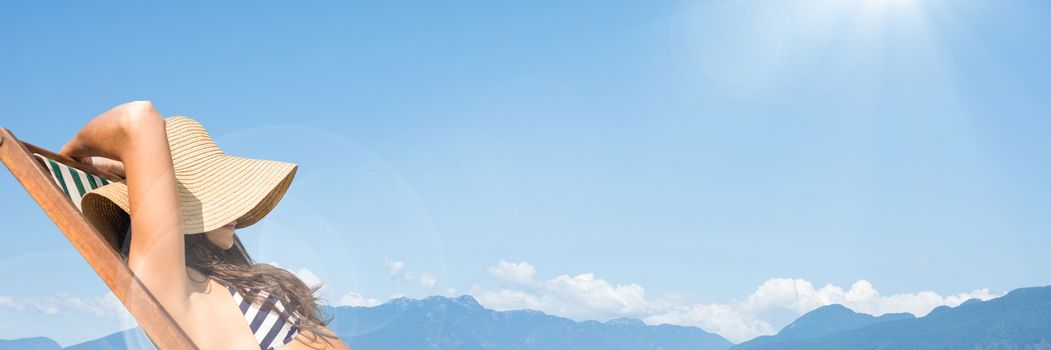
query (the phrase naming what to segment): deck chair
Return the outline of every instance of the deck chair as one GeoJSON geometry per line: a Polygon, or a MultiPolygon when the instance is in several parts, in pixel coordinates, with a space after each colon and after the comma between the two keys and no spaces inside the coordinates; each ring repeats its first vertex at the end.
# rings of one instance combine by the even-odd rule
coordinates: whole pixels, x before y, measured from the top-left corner
{"type": "Polygon", "coordinates": [[[111,290],[146,333],[151,342],[160,349],[197,349],[185,332],[127,266],[120,253],[122,246],[126,246],[126,237],[105,237],[80,213],[80,198],[91,189],[123,179],[69,158],[20,141],[8,129],[0,128],[0,160],[9,170],[111,290]]]}

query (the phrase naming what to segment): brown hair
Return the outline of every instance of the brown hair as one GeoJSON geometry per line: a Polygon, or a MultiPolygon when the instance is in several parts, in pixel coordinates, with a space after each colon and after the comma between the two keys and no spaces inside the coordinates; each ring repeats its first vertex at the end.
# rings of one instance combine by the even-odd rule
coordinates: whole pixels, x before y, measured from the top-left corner
{"type": "Polygon", "coordinates": [[[285,306],[287,313],[281,313],[282,319],[293,324],[287,317],[294,312],[299,318],[293,323],[302,330],[307,330],[316,336],[330,337],[319,328],[327,325],[330,320],[318,304],[319,298],[314,295],[321,286],[308,286],[291,272],[268,264],[256,263],[250,258],[240,241],[234,235],[235,243],[233,248],[223,249],[215,245],[203,234],[185,235],[186,265],[197,270],[224,285],[238,290],[249,302],[261,304],[266,302],[266,298],[260,296],[260,291],[266,291],[285,306]]]}

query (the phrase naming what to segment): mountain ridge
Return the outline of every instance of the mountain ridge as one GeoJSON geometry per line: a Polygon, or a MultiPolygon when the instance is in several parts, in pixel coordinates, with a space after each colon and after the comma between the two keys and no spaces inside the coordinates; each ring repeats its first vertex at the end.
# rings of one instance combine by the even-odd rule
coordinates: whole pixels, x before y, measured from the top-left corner
{"type": "MultiPolygon", "coordinates": [[[[605,321],[575,321],[533,310],[496,311],[483,307],[470,295],[453,298],[437,296],[420,299],[398,298],[373,307],[325,307],[336,319],[328,326],[356,349],[591,349],[714,349],[718,350],[875,349],[901,348],[916,349],[1018,349],[1051,350],[1051,286],[1016,289],[1001,297],[985,301],[971,299],[955,307],[941,306],[919,319],[910,314],[886,314],[878,317],[856,312],[841,305],[824,306],[802,315],[775,335],[756,338],[735,346],[725,339],[697,328],[671,325],[648,325],[637,319],[624,318],[605,321]]],[[[115,350],[152,348],[140,330],[135,328],[64,348],[75,350],[115,350]]],[[[54,350],[63,348],[49,338],[36,337],[16,340],[0,340],[0,349],[54,350]]]]}
{"type": "MultiPolygon", "coordinates": [[[[734,345],[724,338],[695,327],[664,325],[649,326],[636,319],[620,318],[604,322],[592,321],[575,321],[534,310],[497,311],[485,308],[472,297],[466,295],[458,297],[433,296],[421,299],[397,298],[373,307],[336,306],[324,308],[335,319],[327,326],[354,348],[371,349],[567,349],[593,348],[597,344],[606,349],[725,350],[734,345]]],[[[38,348],[43,350],[117,350],[153,348],[139,327],[63,348],[58,346],[38,348]]],[[[33,350],[37,348],[23,346],[11,348],[33,350]]]]}
{"type": "Polygon", "coordinates": [[[885,314],[878,317],[854,311],[840,304],[833,304],[820,307],[801,316],[791,323],[780,330],[776,335],[768,336],[760,336],[736,345],[732,349],[738,350],[757,349],[764,348],[772,343],[809,339],[864,327],[873,324],[915,318],[911,313],[895,313],[885,314]]]}
{"type": "MultiPolygon", "coordinates": [[[[1051,286],[1037,287],[1019,288],[1003,296],[986,301],[971,299],[955,307],[941,306],[921,318],[899,317],[847,329],[821,331],[820,327],[812,328],[813,336],[803,338],[779,335],[758,338],[733,346],[731,350],[763,349],[768,350],[895,349],[899,348],[920,349],[1051,349],[1051,286]]],[[[796,320],[821,316],[811,312],[796,320]]]]}
{"type": "Polygon", "coordinates": [[[572,349],[599,347],[605,349],[727,349],[733,344],[721,337],[698,328],[666,325],[649,326],[638,320],[630,319],[616,319],[604,322],[592,321],[575,321],[533,310],[496,311],[484,308],[472,297],[464,295],[456,298],[432,297],[418,300],[401,298],[375,307],[336,307],[326,309],[335,317],[329,328],[352,344],[363,348],[386,349],[572,349]]]}
{"type": "Polygon", "coordinates": [[[7,349],[16,350],[30,349],[37,350],[58,350],[63,348],[58,343],[51,339],[46,337],[38,336],[39,337],[34,337],[6,340],[0,340],[0,350],[9,350],[7,349]]]}

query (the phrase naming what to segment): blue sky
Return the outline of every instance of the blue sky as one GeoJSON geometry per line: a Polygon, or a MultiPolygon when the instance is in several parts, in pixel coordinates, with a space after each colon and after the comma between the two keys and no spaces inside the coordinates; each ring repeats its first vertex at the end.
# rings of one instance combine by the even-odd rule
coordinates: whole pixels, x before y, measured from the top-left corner
{"type": "MultiPolygon", "coordinates": [[[[297,162],[302,169],[284,201],[264,222],[238,232],[255,257],[325,281],[325,294],[333,304],[370,304],[401,295],[470,294],[498,309],[530,307],[578,319],[623,317],[701,326],[736,341],[775,330],[807,309],[837,300],[870,312],[923,311],[959,295],[989,297],[1022,286],[1047,285],[1049,227],[1051,120],[1048,5],[1043,2],[902,0],[723,0],[578,3],[557,2],[440,4],[389,1],[372,3],[268,3],[151,5],[110,2],[83,4],[40,2],[0,5],[0,124],[25,140],[56,150],[93,115],[127,100],[151,99],[163,114],[192,116],[205,124],[227,153],[297,162]],[[725,324],[706,315],[721,306],[734,310],[741,323],[725,324]],[[764,285],[786,297],[764,301],[764,285]]],[[[0,176],[1,209],[9,243],[0,246],[0,275],[9,281],[0,288],[0,339],[45,334],[67,345],[130,326],[95,275],[7,172],[0,176]]]]}

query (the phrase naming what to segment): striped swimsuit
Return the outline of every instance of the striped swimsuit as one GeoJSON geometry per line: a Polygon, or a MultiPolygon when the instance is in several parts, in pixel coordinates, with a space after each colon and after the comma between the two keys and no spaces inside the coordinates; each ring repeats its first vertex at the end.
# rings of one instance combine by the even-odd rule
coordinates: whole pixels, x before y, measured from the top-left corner
{"type": "Polygon", "coordinates": [[[258,293],[267,300],[261,305],[252,304],[233,288],[228,287],[234,301],[244,315],[259,344],[261,350],[269,350],[276,349],[292,341],[299,332],[299,328],[294,324],[298,319],[296,312],[287,317],[291,323],[282,319],[281,314],[287,315],[283,304],[275,297],[264,291],[258,293]]]}

